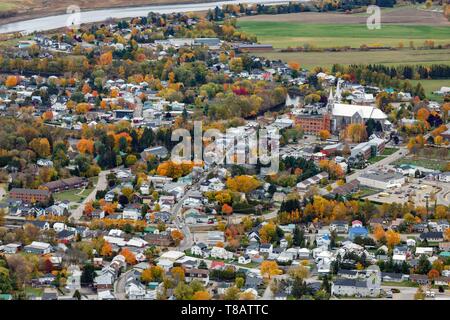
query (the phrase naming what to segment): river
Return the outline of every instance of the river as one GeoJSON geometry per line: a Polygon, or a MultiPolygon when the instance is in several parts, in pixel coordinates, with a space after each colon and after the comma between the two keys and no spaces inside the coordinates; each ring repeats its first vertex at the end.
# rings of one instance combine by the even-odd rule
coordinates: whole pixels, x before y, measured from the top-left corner
{"type": "Polygon", "coordinates": [[[142,6],[125,8],[116,8],[85,11],[81,11],[79,15],[75,14],[63,14],[27,20],[23,21],[0,25],[0,33],[7,33],[20,32],[29,33],[56,29],[71,25],[68,21],[76,21],[82,24],[104,21],[110,18],[122,19],[143,16],[147,16],[149,12],[164,13],[193,12],[198,11],[206,11],[225,4],[237,4],[241,3],[245,4],[254,3],[269,4],[286,3],[289,1],[283,0],[231,0],[229,1],[222,1],[203,3],[186,4],[142,6]]]}

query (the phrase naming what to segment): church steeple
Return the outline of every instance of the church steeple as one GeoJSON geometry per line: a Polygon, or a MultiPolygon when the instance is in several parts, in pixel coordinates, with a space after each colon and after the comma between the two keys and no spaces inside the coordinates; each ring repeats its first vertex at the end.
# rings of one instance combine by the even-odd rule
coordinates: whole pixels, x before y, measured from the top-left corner
{"type": "Polygon", "coordinates": [[[335,97],[336,103],[341,103],[342,96],[341,95],[341,91],[340,87],[341,79],[339,78],[337,82],[336,92],[335,97]]]}
{"type": "Polygon", "coordinates": [[[329,97],[327,103],[327,110],[328,112],[332,112],[334,104],[334,98],[332,88],[330,88],[330,92],[329,97]]]}

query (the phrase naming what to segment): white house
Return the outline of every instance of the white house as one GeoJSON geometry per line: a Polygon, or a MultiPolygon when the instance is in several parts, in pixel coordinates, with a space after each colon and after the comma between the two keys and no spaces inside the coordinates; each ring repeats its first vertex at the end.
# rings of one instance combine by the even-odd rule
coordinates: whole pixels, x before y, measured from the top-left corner
{"type": "Polygon", "coordinates": [[[56,222],[55,224],[54,222],[53,229],[56,230],[54,231],[58,233],[62,231],[67,229],[67,227],[64,223],[56,222]]]}
{"type": "Polygon", "coordinates": [[[244,256],[239,256],[238,261],[239,264],[245,264],[243,265],[251,263],[251,258],[247,255],[242,255],[244,256]]]}
{"type": "Polygon", "coordinates": [[[204,254],[204,252],[207,248],[206,244],[202,243],[197,243],[199,244],[194,244],[191,248],[191,254],[197,256],[203,256],[204,254]]]}
{"type": "Polygon", "coordinates": [[[230,259],[233,257],[233,253],[226,250],[225,248],[215,246],[211,249],[210,256],[213,258],[221,259],[225,260],[230,259]]]}
{"type": "Polygon", "coordinates": [[[269,254],[272,253],[273,249],[273,245],[269,243],[270,244],[261,244],[260,247],[260,253],[265,253],[269,254]]]}
{"type": "Polygon", "coordinates": [[[136,221],[137,220],[142,216],[140,212],[135,208],[125,208],[123,211],[123,219],[134,220],[136,221]]]}

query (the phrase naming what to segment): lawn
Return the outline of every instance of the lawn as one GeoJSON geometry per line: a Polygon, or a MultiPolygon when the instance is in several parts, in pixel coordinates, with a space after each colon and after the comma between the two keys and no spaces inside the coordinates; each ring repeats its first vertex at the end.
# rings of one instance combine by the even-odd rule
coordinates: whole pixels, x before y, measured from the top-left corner
{"type": "Polygon", "coordinates": [[[379,161],[384,159],[385,157],[386,159],[386,156],[378,155],[373,157],[372,157],[368,159],[368,162],[371,164],[373,164],[379,161]]]}
{"type": "Polygon", "coordinates": [[[427,147],[420,150],[414,155],[409,155],[394,162],[394,165],[408,164],[416,166],[420,166],[428,169],[444,171],[447,163],[450,159],[450,150],[447,151],[447,155],[440,155],[438,150],[443,150],[438,148],[427,147]]]}
{"type": "Polygon", "coordinates": [[[441,160],[434,159],[414,158],[409,157],[407,158],[399,159],[392,164],[396,165],[407,164],[411,165],[418,166],[433,170],[437,170],[444,171],[445,169],[446,163],[441,160]]]}
{"type": "Polygon", "coordinates": [[[385,148],[382,154],[384,156],[388,156],[393,154],[394,153],[398,151],[398,148],[385,148]]]}
{"type": "Polygon", "coordinates": [[[369,196],[375,194],[379,192],[379,190],[371,189],[372,188],[361,187],[357,192],[352,195],[354,197],[352,198],[357,198],[361,199],[367,196],[369,196]]]}
{"type": "Polygon", "coordinates": [[[294,22],[268,21],[238,21],[238,25],[242,31],[251,34],[256,35],[260,43],[271,44],[276,48],[281,48],[302,46],[306,45],[325,48],[326,47],[340,47],[344,46],[359,47],[364,44],[370,46],[392,46],[397,47],[401,42],[405,46],[409,46],[409,41],[414,41],[415,46],[422,45],[425,40],[434,40],[435,44],[444,44],[449,42],[448,36],[450,32],[450,27],[446,26],[412,25],[403,25],[383,24],[381,29],[369,30],[365,24],[309,24],[294,22]]]}
{"type": "Polygon", "coordinates": [[[42,296],[43,292],[43,289],[41,288],[25,287],[24,291],[27,296],[33,296],[38,297],[42,296]]]}
{"type": "MultiPolygon", "coordinates": [[[[80,189],[76,189],[68,190],[56,193],[53,194],[53,196],[56,201],[60,201],[67,200],[71,202],[81,202],[91,193],[94,188],[92,187],[93,188],[80,189]]],[[[98,177],[93,177],[95,178],[90,178],[95,186],[98,180],[98,177]]]]}
{"type": "Polygon", "coordinates": [[[441,79],[437,80],[410,80],[410,82],[415,86],[419,81],[424,88],[426,95],[428,99],[437,101],[442,102],[443,102],[443,96],[439,96],[432,93],[438,90],[442,87],[445,86],[449,87],[450,85],[450,79],[441,79]]]}
{"type": "MultiPolygon", "coordinates": [[[[392,50],[370,51],[363,52],[359,51],[339,52],[280,52],[274,51],[257,53],[259,55],[271,59],[276,60],[280,59],[286,62],[298,62],[302,68],[311,69],[317,66],[321,66],[330,69],[332,65],[337,63],[346,65],[353,64],[383,64],[387,65],[416,64],[427,65],[443,63],[450,64],[450,49],[434,50],[418,50],[404,49],[402,50],[392,50]]],[[[431,80],[436,82],[440,81],[444,82],[444,80],[431,80]]]]}

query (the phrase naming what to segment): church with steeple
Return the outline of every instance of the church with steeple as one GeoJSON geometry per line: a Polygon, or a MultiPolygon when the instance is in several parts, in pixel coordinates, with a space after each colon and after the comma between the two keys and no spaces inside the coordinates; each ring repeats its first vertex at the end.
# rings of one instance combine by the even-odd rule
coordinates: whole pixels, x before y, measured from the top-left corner
{"type": "Polygon", "coordinates": [[[381,110],[375,106],[347,104],[342,103],[341,85],[344,80],[338,79],[336,87],[336,91],[334,95],[331,88],[326,108],[328,113],[331,115],[331,132],[337,132],[346,128],[349,124],[360,123],[365,123],[366,120],[372,119],[381,124],[383,128],[391,124],[387,119],[387,115],[381,110]]]}

